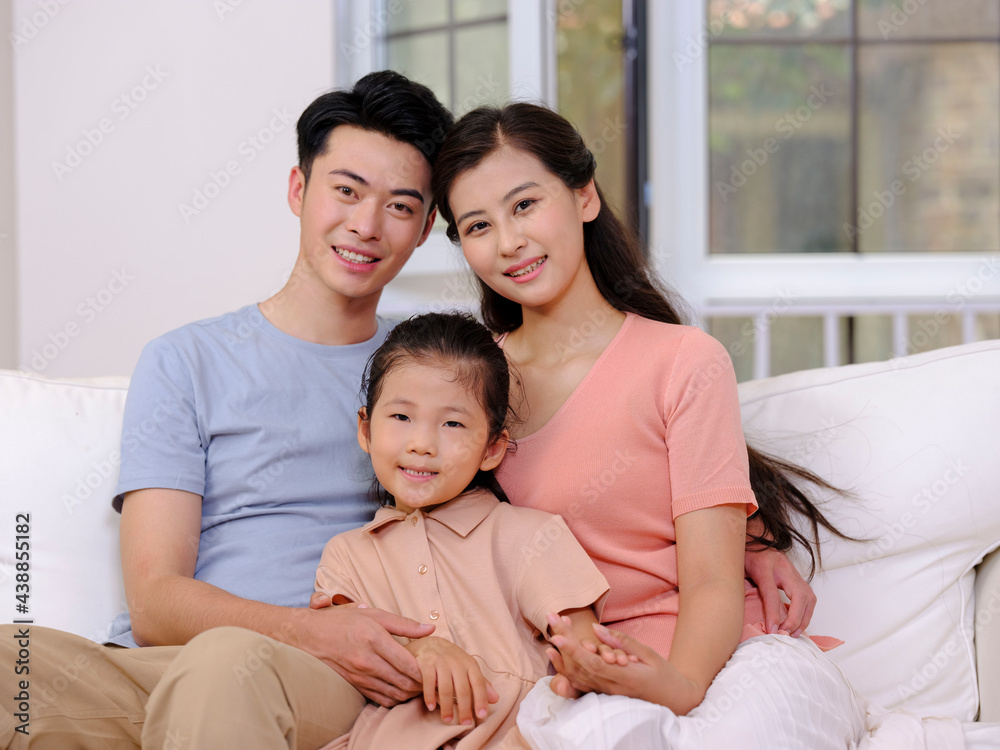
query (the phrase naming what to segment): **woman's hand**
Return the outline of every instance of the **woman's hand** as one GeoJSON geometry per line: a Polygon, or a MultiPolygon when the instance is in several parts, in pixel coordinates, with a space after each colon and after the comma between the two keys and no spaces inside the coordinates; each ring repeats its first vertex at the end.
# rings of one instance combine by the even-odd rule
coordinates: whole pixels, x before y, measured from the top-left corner
{"type": "Polygon", "coordinates": [[[476,660],[457,645],[443,638],[431,636],[412,640],[406,647],[415,658],[422,675],[424,701],[429,712],[440,706],[442,721],[452,723],[456,707],[459,722],[464,725],[474,724],[473,711],[478,719],[487,717],[489,704],[495,703],[500,699],[492,685],[485,678],[476,660]]]}
{"type": "Polygon", "coordinates": [[[569,622],[564,620],[549,625],[553,633],[552,643],[559,649],[549,649],[548,654],[558,673],[549,685],[555,694],[574,699],[584,692],[597,692],[638,698],[668,707],[679,715],[683,715],[699,704],[704,696],[706,690],[681,674],[665,659],[652,649],[626,635],[598,624],[593,626],[594,633],[601,645],[607,647],[611,653],[625,655],[625,665],[617,658],[612,663],[584,645],[572,630],[569,622]]]}
{"type": "Polygon", "coordinates": [[[780,630],[789,632],[793,637],[797,637],[808,627],[818,598],[785,554],[772,548],[764,548],[757,550],[747,549],[745,555],[745,571],[758,588],[763,604],[766,632],[775,633],[780,630]],[[779,591],[784,591],[789,600],[787,615],[782,619],[782,604],[779,591]]]}

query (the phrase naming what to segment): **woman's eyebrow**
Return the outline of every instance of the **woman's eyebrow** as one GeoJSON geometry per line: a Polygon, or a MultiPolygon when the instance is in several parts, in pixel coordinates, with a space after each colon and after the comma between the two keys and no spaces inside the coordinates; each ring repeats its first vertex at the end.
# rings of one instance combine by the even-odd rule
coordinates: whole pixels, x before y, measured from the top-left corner
{"type": "MultiPolygon", "coordinates": [[[[527,182],[512,189],[502,197],[500,203],[506,203],[518,193],[529,188],[538,187],[538,184],[534,182],[527,182]]],[[[477,209],[466,213],[461,216],[455,221],[456,225],[461,223],[472,216],[483,213],[485,211],[481,209],[477,209]]]]}

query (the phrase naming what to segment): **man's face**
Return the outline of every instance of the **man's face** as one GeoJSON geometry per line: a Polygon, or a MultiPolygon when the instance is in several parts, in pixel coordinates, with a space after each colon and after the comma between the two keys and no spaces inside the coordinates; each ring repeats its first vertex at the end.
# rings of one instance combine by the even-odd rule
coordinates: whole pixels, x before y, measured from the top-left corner
{"type": "Polygon", "coordinates": [[[301,231],[298,270],[314,291],[352,300],[378,300],[384,286],[396,276],[412,253],[427,238],[434,216],[428,209],[431,199],[431,168],[415,147],[373,132],[350,126],[339,126],[330,133],[325,153],[314,160],[308,184],[298,166],[292,170],[289,185],[289,206],[300,219],[301,231]]]}

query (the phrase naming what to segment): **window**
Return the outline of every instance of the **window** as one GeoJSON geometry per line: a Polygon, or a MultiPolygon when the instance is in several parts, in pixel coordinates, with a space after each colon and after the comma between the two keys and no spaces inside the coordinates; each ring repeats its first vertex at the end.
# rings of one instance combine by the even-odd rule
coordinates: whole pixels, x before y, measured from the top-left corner
{"type": "Polygon", "coordinates": [[[840,362],[873,360],[1000,334],[1000,125],[1000,5],[979,0],[938,3],[931,0],[706,0],[658,7],[650,30],[668,42],[654,52],[663,70],[654,86],[654,131],[663,148],[655,164],[656,218],[677,223],[660,223],[654,245],[666,274],[695,306],[707,329],[728,345],[741,379],[840,362]]]}

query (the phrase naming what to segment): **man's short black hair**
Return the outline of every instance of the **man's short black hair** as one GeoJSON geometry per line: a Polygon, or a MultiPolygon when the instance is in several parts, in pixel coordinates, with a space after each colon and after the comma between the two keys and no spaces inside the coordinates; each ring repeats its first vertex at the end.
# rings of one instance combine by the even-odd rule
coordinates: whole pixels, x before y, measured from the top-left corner
{"type": "Polygon", "coordinates": [[[413,146],[423,155],[432,168],[445,136],[454,122],[453,116],[437,99],[430,89],[393,71],[377,71],[361,77],[350,90],[334,90],[320,96],[307,107],[297,122],[299,165],[308,184],[313,161],[326,152],[330,131],[341,125],[356,126],[413,146]]]}

